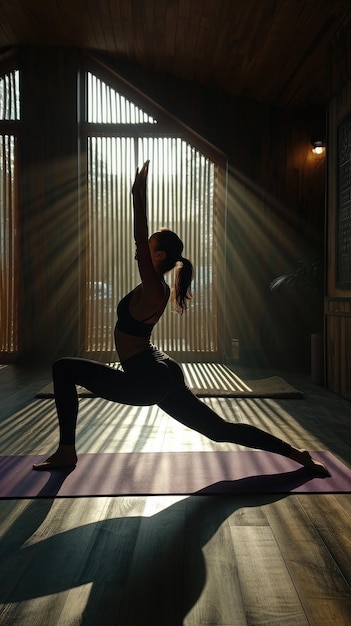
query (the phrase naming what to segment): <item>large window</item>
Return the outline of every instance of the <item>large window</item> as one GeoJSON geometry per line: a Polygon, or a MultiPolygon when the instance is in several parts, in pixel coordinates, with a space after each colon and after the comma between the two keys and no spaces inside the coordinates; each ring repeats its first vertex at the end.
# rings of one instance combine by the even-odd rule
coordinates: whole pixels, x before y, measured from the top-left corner
{"type": "Polygon", "coordinates": [[[0,351],[3,355],[16,353],[18,349],[18,245],[16,175],[16,122],[20,119],[19,100],[19,74],[17,70],[0,76],[0,351]]]}
{"type": "MultiPolygon", "coordinates": [[[[195,354],[215,355],[218,351],[216,288],[218,256],[217,228],[218,216],[217,184],[218,166],[175,128],[145,111],[140,104],[126,98],[119,89],[87,72],[85,76],[85,119],[83,139],[87,183],[86,210],[84,214],[85,234],[85,271],[84,284],[86,291],[85,352],[91,355],[114,353],[113,332],[116,304],[122,296],[136,285],[139,280],[134,254],[131,187],[137,166],[150,158],[148,197],[148,212],[150,233],[162,226],[166,226],[176,231],[184,242],[184,255],[191,259],[195,267],[194,297],[189,311],[181,317],[169,306],[165,315],[156,328],[153,338],[160,348],[170,353],[188,353],[192,359],[195,354]]],[[[172,274],[166,278],[172,283],[172,274]]]]}

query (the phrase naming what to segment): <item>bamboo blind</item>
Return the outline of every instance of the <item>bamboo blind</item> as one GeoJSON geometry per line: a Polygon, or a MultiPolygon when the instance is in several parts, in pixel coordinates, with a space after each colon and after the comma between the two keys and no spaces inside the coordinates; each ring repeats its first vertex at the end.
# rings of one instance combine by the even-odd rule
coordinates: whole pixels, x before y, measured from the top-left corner
{"type": "MultiPolygon", "coordinates": [[[[192,261],[195,271],[193,288],[194,296],[189,310],[183,317],[176,314],[171,305],[155,329],[153,339],[160,348],[172,353],[212,353],[217,351],[217,337],[215,293],[216,269],[216,165],[182,138],[166,134],[163,129],[161,134],[155,119],[94,76],[87,74],[87,120],[92,126],[87,135],[87,190],[86,291],[85,348],[88,353],[114,352],[113,333],[116,304],[122,296],[136,285],[139,280],[134,254],[131,187],[137,166],[150,159],[148,186],[148,213],[150,234],[162,226],[166,226],[176,231],[184,242],[183,255],[192,261]],[[102,124],[115,124],[108,127],[109,133],[103,132],[102,124]]],[[[172,286],[173,272],[166,277],[172,286]]]]}
{"type": "Polygon", "coordinates": [[[13,133],[6,133],[6,122],[12,122],[19,119],[19,71],[12,71],[0,77],[0,118],[3,130],[0,136],[0,352],[4,354],[18,352],[18,262],[17,196],[16,191],[17,186],[16,173],[16,137],[13,133]]]}

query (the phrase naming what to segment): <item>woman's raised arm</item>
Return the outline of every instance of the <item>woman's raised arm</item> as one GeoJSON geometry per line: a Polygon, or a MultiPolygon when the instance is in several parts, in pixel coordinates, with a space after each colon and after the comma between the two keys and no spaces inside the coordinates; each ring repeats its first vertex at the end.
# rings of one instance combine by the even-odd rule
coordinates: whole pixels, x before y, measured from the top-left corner
{"type": "Polygon", "coordinates": [[[137,169],[132,191],[133,200],[134,222],[134,236],[136,247],[136,257],[138,264],[139,271],[144,290],[144,294],[153,300],[158,301],[160,296],[164,297],[164,291],[161,285],[160,276],[156,271],[152,260],[149,243],[149,238],[147,214],[147,191],[146,186],[148,173],[149,161],[146,161],[140,170],[137,169]]]}
{"type": "Polygon", "coordinates": [[[146,211],[146,186],[148,173],[149,161],[146,161],[139,172],[139,169],[137,169],[132,191],[133,200],[134,222],[134,238],[137,246],[148,243],[148,225],[146,211]]]}

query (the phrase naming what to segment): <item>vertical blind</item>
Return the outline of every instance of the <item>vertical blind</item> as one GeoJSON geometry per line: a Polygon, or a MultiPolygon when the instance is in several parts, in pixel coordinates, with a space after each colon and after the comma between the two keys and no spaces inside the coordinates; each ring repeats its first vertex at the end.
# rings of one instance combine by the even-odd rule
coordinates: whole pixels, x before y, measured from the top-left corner
{"type": "MultiPolygon", "coordinates": [[[[148,185],[148,217],[150,234],[164,225],[176,232],[184,242],[183,255],[191,260],[194,266],[193,298],[188,312],[180,317],[169,304],[163,318],[155,328],[153,340],[161,349],[171,353],[204,354],[217,352],[217,320],[215,299],[216,263],[216,165],[182,138],[160,131],[156,120],[92,74],[87,73],[87,120],[91,126],[86,138],[87,154],[87,224],[85,281],[86,289],[85,348],[89,354],[114,353],[113,332],[116,305],[120,298],[140,281],[135,260],[131,188],[136,168],[150,158],[148,185]],[[102,131],[102,124],[115,124],[112,130],[110,125],[107,133],[102,131]]],[[[171,287],[174,278],[172,272],[165,276],[171,287]]]]}
{"type": "MultiPolygon", "coordinates": [[[[16,176],[16,136],[12,133],[3,132],[0,136],[0,353],[14,353],[18,351],[18,248],[16,176]]],[[[6,131],[6,122],[12,122],[19,119],[19,71],[14,71],[0,77],[0,119],[2,123],[2,128],[6,131]]]]}

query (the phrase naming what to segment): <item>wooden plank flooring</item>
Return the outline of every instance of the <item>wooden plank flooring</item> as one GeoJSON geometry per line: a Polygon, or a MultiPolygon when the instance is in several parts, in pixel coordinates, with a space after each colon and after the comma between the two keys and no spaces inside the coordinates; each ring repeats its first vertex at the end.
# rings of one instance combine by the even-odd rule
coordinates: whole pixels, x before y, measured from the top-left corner
{"type": "MultiPolygon", "coordinates": [[[[262,494],[258,496],[136,497],[107,497],[0,501],[0,625],[35,626],[117,625],[122,626],[274,626],[346,626],[351,625],[351,494],[285,496],[262,494]]],[[[278,374],[306,393],[304,399],[292,400],[211,398],[204,400],[227,419],[244,421],[260,426],[300,446],[316,449],[328,449],[351,468],[350,403],[303,378],[275,372],[262,375],[278,374]]],[[[216,444],[180,425],[154,407],[137,408],[114,405],[99,399],[81,399],[77,444],[80,452],[209,450],[234,448],[226,444],[216,444]]],[[[54,449],[57,435],[53,400],[34,400],[34,394],[51,379],[48,371],[8,366],[0,369],[1,418],[0,423],[0,454],[44,454],[54,449]]],[[[246,378],[254,378],[257,372],[248,371],[246,378]]]]}

